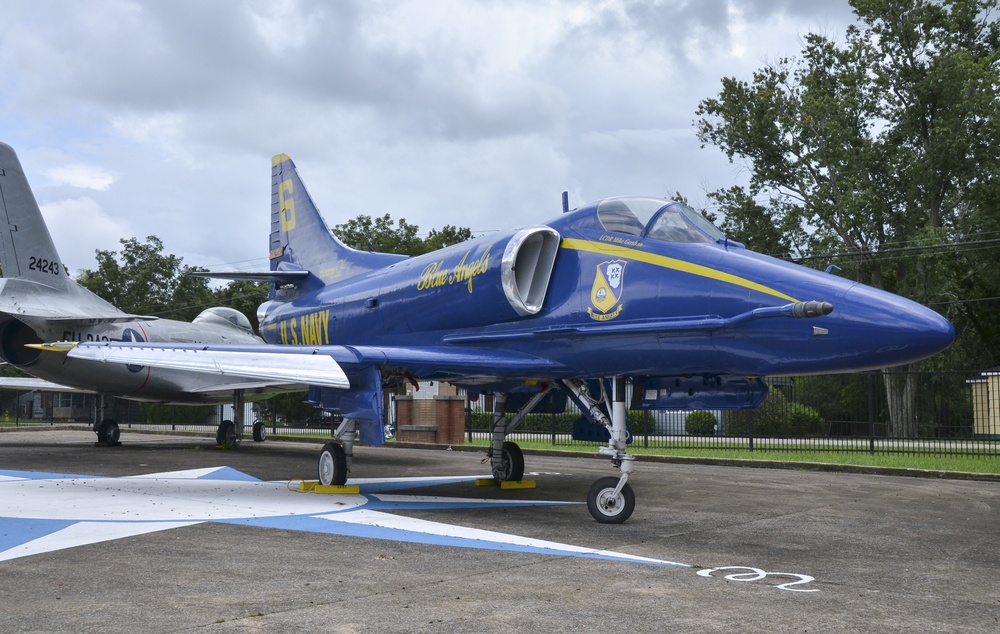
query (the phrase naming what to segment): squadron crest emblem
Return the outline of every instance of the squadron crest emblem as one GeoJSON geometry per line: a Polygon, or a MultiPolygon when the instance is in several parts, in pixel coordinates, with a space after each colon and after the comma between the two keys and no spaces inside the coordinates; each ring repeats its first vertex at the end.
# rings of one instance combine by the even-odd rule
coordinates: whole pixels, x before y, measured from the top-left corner
{"type": "Polygon", "coordinates": [[[595,278],[592,289],[591,298],[592,307],[588,307],[588,313],[593,320],[606,321],[616,318],[620,313],[622,309],[621,299],[624,279],[623,274],[627,262],[621,259],[606,261],[598,264],[595,278]]]}

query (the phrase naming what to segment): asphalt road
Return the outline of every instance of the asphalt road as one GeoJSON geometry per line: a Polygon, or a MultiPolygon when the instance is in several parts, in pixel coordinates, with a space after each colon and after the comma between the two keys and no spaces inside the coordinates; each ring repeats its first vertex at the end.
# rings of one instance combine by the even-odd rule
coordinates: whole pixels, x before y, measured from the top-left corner
{"type": "MultiPolygon", "coordinates": [[[[247,632],[563,632],[570,631],[911,632],[1000,630],[1000,483],[716,466],[638,463],[632,481],[638,502],[633,517],[623,525],[599,525],[591,519],[585,505],[436,509],[392,510],[394,515],[687,564],[694,567],[656,565],[539,553],[413,543],[402,532],[383,539],[209,522],[0,561],[0,632],[247,632]]],[[[96,448],[93,433],[77,431],[0,432],[0,469],[122,477],[225,465],[265,481],[313,478],[318,445],[249,441],[236,451],[216,450],[205,440],[123,432],[121,448],[96,448]]],[[[398,492],[402,495],[583,502],[593,480],[614,473],[605,459],[527,455],[526,467],[539,484],[534,490],[502,491],[461,482],[398,492]]],[[[443,450],[357,447],[352,478],[483,475],[482,454],[443,450]]],[[[13,503],[0,496],[0,534],[17,526],[2,519],[13,503]]],[[[96,538],[105,537],[111,525],[88,524],[96,538]]],[[[239,501],[253,509],[253,494],[239,501]]]]}

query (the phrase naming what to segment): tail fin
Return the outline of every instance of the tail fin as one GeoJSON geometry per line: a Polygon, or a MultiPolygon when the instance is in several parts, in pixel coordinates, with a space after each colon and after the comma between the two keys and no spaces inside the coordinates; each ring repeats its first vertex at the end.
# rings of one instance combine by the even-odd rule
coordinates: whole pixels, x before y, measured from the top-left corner
{"type": "Polygon", "coordinates": [[[0,265],[4,277],[17,278],[39,282],[58,288],[65,288],[72,283],[69,273],[58,254],[15,152],[9,145],[0,142],[0,265]]]}
{"type": "Polygon", "coordinates": [[[3,277],[0,281],[0,313],[15,315],[21,319],[39,318],[49,320],[82,321],[127,321],[135,317],[124,313],[76,283],[58,254],[15,152],[9,145],[0,142],[0,261],[3,277]]]}
{"type": "Polygon", "coordinates": [[[277,154],[272,161],[271,231],[269,247],[271,271],[305,270],[310,273],[306,281],[299,286],[305,291],[344,280],[404,260],[406,256],[358,251],[343,244],[334,236],[322,218],[298,175],[293,161],[286,154],[277,154]]]}

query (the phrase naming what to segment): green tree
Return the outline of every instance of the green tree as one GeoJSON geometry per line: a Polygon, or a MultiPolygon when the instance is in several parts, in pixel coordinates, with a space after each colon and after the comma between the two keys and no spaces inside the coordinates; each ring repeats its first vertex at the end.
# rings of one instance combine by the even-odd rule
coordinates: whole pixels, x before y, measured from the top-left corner
{"type": "Polygon", "coordinates": [[[411,255],[422,253],[422,240],[417,236],[418,226],[407,223],[405,219],[400,219],[397,224],[388,213],[383,216],[374,219],[366,215],[361,215],[333,228],[333,233],[348,246],[360,250],[411,255]]]}
{"type": "Polygon", "coordinates": [[[366,215],[361,215],[344,223],[333,227],[332,232],[346,245],[359,250],[398,254],[411,256],[425,253],[467,240],[473,237],[470,229],[447,225],[440,230],[432,229],[426,239],[422,239],[418,236],[419,226],[408,223],[405,219],[393,220],[388,213],[383,216],[374,219],[366,215]]]}
{"type": "MultiPolygon", "coordinates": [[[[996,203],[1000,201],[1000,63],[1000,26],[992,14],[998,0],[850,0],[860,23],[848,28],[843,46],[817,34],[807,34],[801,59],[782,59],[755,72],[750,82],[725,77],[719,96],[700,102],[696,127],[701,143],[720,147],[731,160],[746,164],[750,184],[713,193],[729,231],[748,246],[780,255],[806,256],[833,252],[843,270],[863,281],[940,308],[955,324],[960,336],[986,337],[975,353],[979,362],[995,365],[999,350],[996,327],[987,325],[977,306],[953,302],[975,290],[996,297],[996,274],[980,272],[959,250],[936,247],[996,228],[996,203]]],[[[915,374],[911,372],[885,374],[894,436],[915,436],[915,374]]]]}
{"type": "Polygon", "coordinates": [[[432,229],[423,243],[423,252],[429,252],[466,241],[473,237],[471,230],[469,228],[446,225],[440,230],[432,229]]]}
{"type": "Polygon", "coordinates": [[[191,268],[182,265],[182,258],[164,254],[162,241],[155,236],[148,236],[143,244],[135,238],[121,239],[122,251],[96,250],[97,269],[83,269],[76,279],[80,284],[125,312],[160,316],[189,321],[211,303],[212,297],[207,280],[186,275],[191,268]]]}

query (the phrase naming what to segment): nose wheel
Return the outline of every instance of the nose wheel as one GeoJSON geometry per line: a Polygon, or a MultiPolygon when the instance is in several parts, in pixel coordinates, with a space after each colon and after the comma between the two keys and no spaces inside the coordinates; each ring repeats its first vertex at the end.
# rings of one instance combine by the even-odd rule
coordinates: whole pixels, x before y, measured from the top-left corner
{"type": "Polygon", "coordinates": [[[342,486],[346,483],[348,471],[345,449],[339,443],[329,442],[322,447],[318,462],[318,477],[319,483],[325,486],[342,486]]]}
{"type": "Polygon", "coordinates": [[[589,491],[587,501],[588,509],[595,520],[601,523],[616,524],[625,522],[631,515],[635,506],[635,498],[633,490],[627,482],[623,482],[619,488],[621,478],[613,477],[605,477],[595,482],[589,491]]]}

